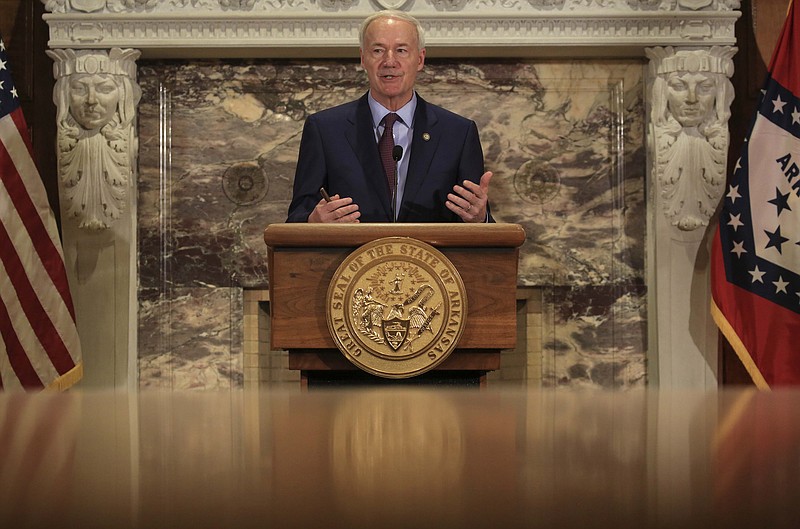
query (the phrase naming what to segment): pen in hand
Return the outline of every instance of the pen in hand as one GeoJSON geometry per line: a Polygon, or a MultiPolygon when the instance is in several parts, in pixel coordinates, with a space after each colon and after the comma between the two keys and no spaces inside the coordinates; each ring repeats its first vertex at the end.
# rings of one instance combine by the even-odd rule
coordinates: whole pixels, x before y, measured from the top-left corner
{"type": "Polygon", "coordinates": [[[332,200],[330,196],[327,192],[323,186],[321,189],[320,187],[320,192],[322,196],[325,200],[326,202],[330,202],[332,200]]]}

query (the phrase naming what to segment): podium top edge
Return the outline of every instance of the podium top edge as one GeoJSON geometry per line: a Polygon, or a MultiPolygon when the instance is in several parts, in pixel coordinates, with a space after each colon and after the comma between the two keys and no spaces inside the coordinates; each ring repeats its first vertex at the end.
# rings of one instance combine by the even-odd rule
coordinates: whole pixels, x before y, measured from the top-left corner
{"type": "Polygon", "coordinates": [[[524,228],[518,224],[502,223],[471,224],[457,223],[396,223],[328,224],[287,223],[268,225],[264,232],[264,241],[269,248],[290,247],[353,247],[362,245],[379,238],[397,236],[417,239],[437,247],[494,247],[517,248],[525,242],[526,236],[524,228]]]}

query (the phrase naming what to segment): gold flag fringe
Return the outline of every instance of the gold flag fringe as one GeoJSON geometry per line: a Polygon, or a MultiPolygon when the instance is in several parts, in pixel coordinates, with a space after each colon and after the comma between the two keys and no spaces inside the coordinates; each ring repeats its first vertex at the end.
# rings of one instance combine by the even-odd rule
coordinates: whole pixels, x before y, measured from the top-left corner
{"type": "Polygon", "coordinates": [[[733,328],[730,324],[725,316],[712,298],[711,303],[711,312],[713,319],[720,330],[731,345],[758,389],[763,390],[769,390],[771,389],[753,360],[750,354],[733,328]]]}
{"type": "Polygon", "coordinates": [[[80,362],[68,372],[62,375],[49,384],[46,388],[46,390],[53,391],[65,391],[81,380],[83,373],[83,369],[82,362],[80,362]]]}

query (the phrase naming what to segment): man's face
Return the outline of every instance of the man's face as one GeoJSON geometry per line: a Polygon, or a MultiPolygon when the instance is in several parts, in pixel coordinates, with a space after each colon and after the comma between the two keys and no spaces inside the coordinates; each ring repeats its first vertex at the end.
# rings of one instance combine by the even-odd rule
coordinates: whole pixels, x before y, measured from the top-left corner
{"type": "Polygon", "coordinates": [[[668,106],[674,117],[685,127],[695,127],[702,123],[711,113],[716,97],[716,81],[708,75],[703,73],[672,73],[667,80],[667,96],[668,106]]]}
{"type": "Polygon", "coordinates": [[[107,123],[111,118],[116,110],[119,99],[119,91],[113,78],[108,75],[84,75],[76,77],[70,81],[69,90],[69,99],[70,111],[75,120],[83,127],[88,130],[96,129],[107,123]]]}
{"type": "Polygon", "coordinates": [[[368,27],[364,36],[364,46],[361,50],[361,63],[367,73],[372,94],[377,101],[390,110],[397,110],[411,99],[417,74],[424,66],[425,50],[418,49],[417,35],[414,26],[408,21],[386,18],[373,21],[368,27]]]}

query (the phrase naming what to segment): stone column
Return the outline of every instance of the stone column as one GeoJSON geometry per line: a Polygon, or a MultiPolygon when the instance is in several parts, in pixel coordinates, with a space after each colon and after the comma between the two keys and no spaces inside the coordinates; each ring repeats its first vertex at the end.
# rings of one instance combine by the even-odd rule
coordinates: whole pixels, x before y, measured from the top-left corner
{"type": "Polygon", "coordinates": [[[729,145],[728,122],[734,91],[730,80],[736,48],[715,46],[708,48],[653,47],[645,50],[650,60],[648,78],[648,140],[650,187],[649,271],[650,299],[650,314],[658,316],[651,321],[650,361],[659,364],[649,372],[658,376],[651,381],[665,388],[711,388],[717,386],[718,364],[717,357],[718,345],[717,330],[710,316],[709,252],[716,224],[715,212],[725,187],[727,154],[729,145]]]}
{"type": "Polygon", "coordinates": [[[85,369],[82,387],[135,387],[135,354],[128,353],[136,350],[136,164],[138,154],[136,119],[140,90],[136,82],[136,61],[141,53],[136,50],[115,48],[107,51],[60,49],[46,51],[54,61],[54,100],[57,106],[57,145],[59,189],[65,261],[74,299],[79,334],[81,338],[85,369]]]}

